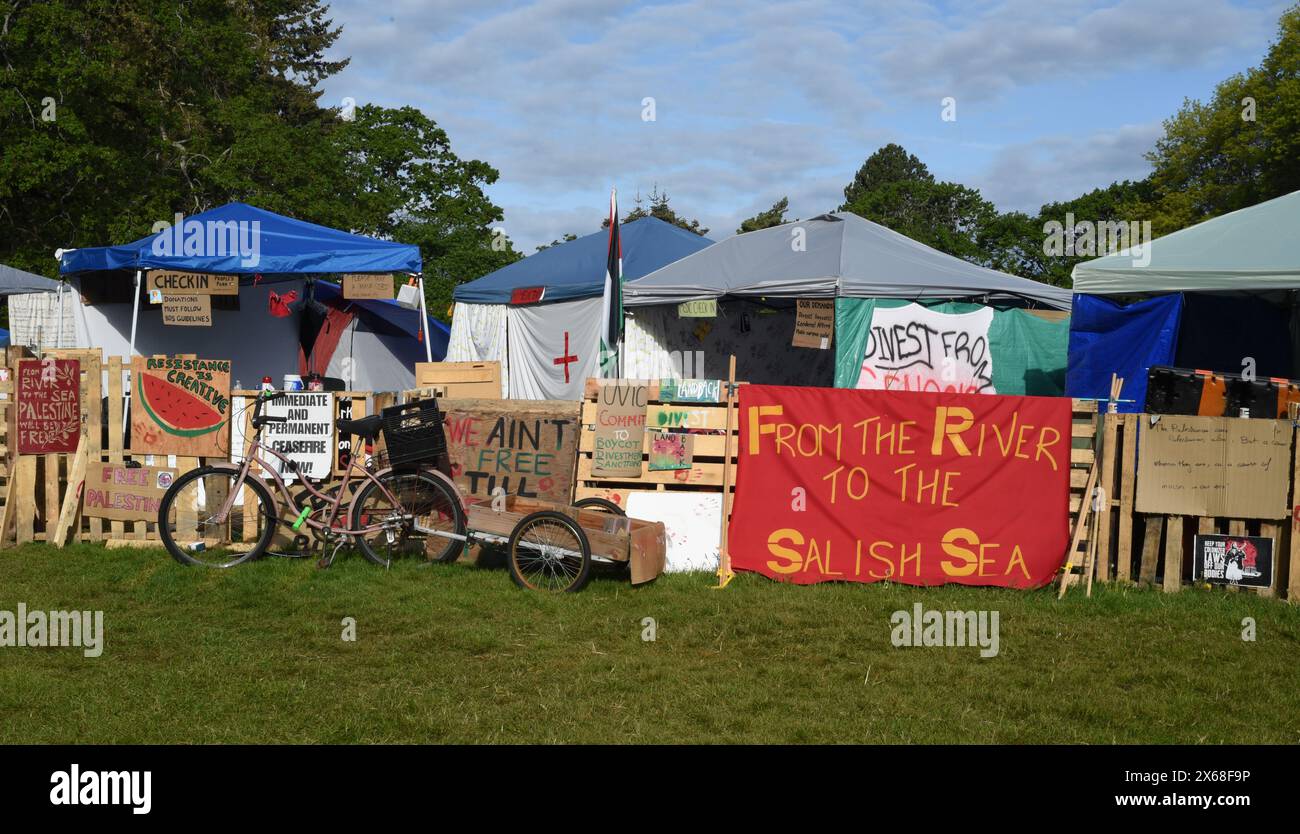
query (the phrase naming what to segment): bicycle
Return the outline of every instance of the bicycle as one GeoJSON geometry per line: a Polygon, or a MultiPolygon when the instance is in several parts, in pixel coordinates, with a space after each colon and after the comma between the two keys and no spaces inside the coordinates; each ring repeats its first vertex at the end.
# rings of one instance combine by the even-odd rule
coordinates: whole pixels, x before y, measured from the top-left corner
{"type": "MultiPolygon", "coordinates": [[[[263,406],[287,395],[267,392],[256,399],[252,421],[253,432],[242,463],[216,463],[195,468],[176,479],[160,501],[158,527],[161,540],[171,556],[183,565],[227,568],[258,558],[268,549],[278,523],[291,527],[296,533],[304,527],[322,543],[321,567],[328,567],[343,546],[354,542],[369,561],[388,567],[395,556],[422,553],[427,560],[449,563],[459,557],[465,541],[466,508],[450,476],[424,462],[376,467],[373,460],[365,467],[352,457],[339,484],[323,493],[303,473],[299,476],[306,493],[291,494],[277,466],[265,458],[266,453],[283,463],[286,470],[299,474],[298,463],[260,442],[263,426],[288,422],[288,418],[261,414],[263,406]],[[276,500],[260,477],[249,477],[255,463],[271,476],[280,500],[276,500]],[[350,491],[354,469],[365,477],[350,491]],[[286,506],[294,509],[288,517],[280,517],[279,509],[286,506]]],[[[373,443],[384,429],[384,416],[375,415],[355,420],[337,420],[338,430],[373,443]]]]}

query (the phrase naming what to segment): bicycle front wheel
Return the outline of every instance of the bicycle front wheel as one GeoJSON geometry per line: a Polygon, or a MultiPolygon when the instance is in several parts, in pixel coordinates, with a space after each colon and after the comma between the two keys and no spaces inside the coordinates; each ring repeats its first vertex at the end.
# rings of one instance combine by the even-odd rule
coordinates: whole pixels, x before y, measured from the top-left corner
{"type": "Polygon", "coordinates": [[[453,562],[463,550],[466,527],[465,515],[459,495],[448,482],[428,472],[417,470],[391,470],[376,476],[391,497],[376,482],[368,481],[356,494],[352,504],[352,528],[358,531],[355,539],[364,556],[374,563],[386,566],[395,558],[403,556],[418,556],[430,561],[453,562]]]}
{"type": "Polygon", "coordinates": [[[253,477],[247,478],[238,494],[233,493],[238,472],[229,469],[205,466],[190,471],[176,480],[164,495],[159,505],[158,528],[160,538],[171,556],[183,565],[226,568],[257,558],[268,546],[274,533],[276,518],[273,501],[265,486],[253,477]]]}

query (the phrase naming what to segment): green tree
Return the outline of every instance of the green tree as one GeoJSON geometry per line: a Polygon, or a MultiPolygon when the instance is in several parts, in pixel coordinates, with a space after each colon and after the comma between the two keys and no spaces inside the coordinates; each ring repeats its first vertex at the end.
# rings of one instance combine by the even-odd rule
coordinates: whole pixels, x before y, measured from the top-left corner
{"type": "Polygon", "coordinates": [[[560,239],[556,239],[548,244],[543,244],[535,247],[535,251],[539,252],[577,239],[578,235],[571,233],[567,233],[560,239]]]}
{"type": "Polygon", "coordinates": [[[1300,5],[1282,13],[1276,39],[1259,65],[1220,82],[1208,102],[1187,100],[1177,114],[1164,123],[1165,133],[1147,157],[1153,165],[1152,183],[1159,195],[1148,207],[1153,218],[1166,232],[1300,189],[1300,5]]]}
{"type": "Polygon", "coordinates": [[[737,231],[737,235],[766,228],[777,226],[787,222],[784,215],[788,209],[788,197],[781,197],[771,208],[743,221],[737,231]]]}
{"type": "Polygon", "coordinates": [[[844,191],[845,201],[840,207],[840,211],[852,211],[851,206],[873,191],[889,184],[901,182],[915,182],[934,183],[934,178],[922,161],[899,145],[891,143],[875,151],[862,165],[844,191]]]}
{"type": "MultiPolygon", "coordinates": [[[[627,213],[621,222],[627,223],[643,217],[651,216],[684,229],[700,236],[706,236],[709,229],[700,225],[698,220],[689,220],[679,215],[670,205],[669,195],[665,192],[660,192],[656,185],[649,196],[649,209],[645,207],[645,201],[639,193],[634,198],[634,208],[627,213]]],[[[609,222],[607,217],[602,221],[601,228],[608,228],[609,222]]]]}

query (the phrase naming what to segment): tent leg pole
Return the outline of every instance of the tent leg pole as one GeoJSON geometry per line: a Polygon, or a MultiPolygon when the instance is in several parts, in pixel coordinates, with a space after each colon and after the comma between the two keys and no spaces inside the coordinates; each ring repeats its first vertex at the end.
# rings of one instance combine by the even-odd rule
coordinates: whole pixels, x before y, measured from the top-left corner
{"type": "Polygon", "coordinates": [[[428,332],[428,318],[426,306],[425,291],[423,277],[421,272],[418,276],[419,293],[420,311],[422,318],[419,326],[424,330],[424,339],[426,354],[426,361],[432,363],[431,342],[431,333],[428,332]]]}
{"type": "MultiPolygon", "coordinates": [[[[137,270],[135,276],[130,342],[127,360],[135,355],[135,344],[136,340],[140,295],[142,280],[142,270],[137,270]]],[[[129,402],[131,385],[123,385],[123,416],[127,415],[127,407],[129,402]]]]}

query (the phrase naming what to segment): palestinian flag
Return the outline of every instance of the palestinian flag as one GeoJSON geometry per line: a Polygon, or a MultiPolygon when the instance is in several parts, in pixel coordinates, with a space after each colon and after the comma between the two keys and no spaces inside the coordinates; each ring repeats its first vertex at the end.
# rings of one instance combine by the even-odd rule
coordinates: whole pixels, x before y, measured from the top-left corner
{"type": "Polygon", "coordinates": [[[618,347],[621,340],[623,327],[622,262],[616,198],[616,189],[611,189],[608,254],[602,310],[601,353],[600,369],[603,377],[618,377],[618,347]]]}

